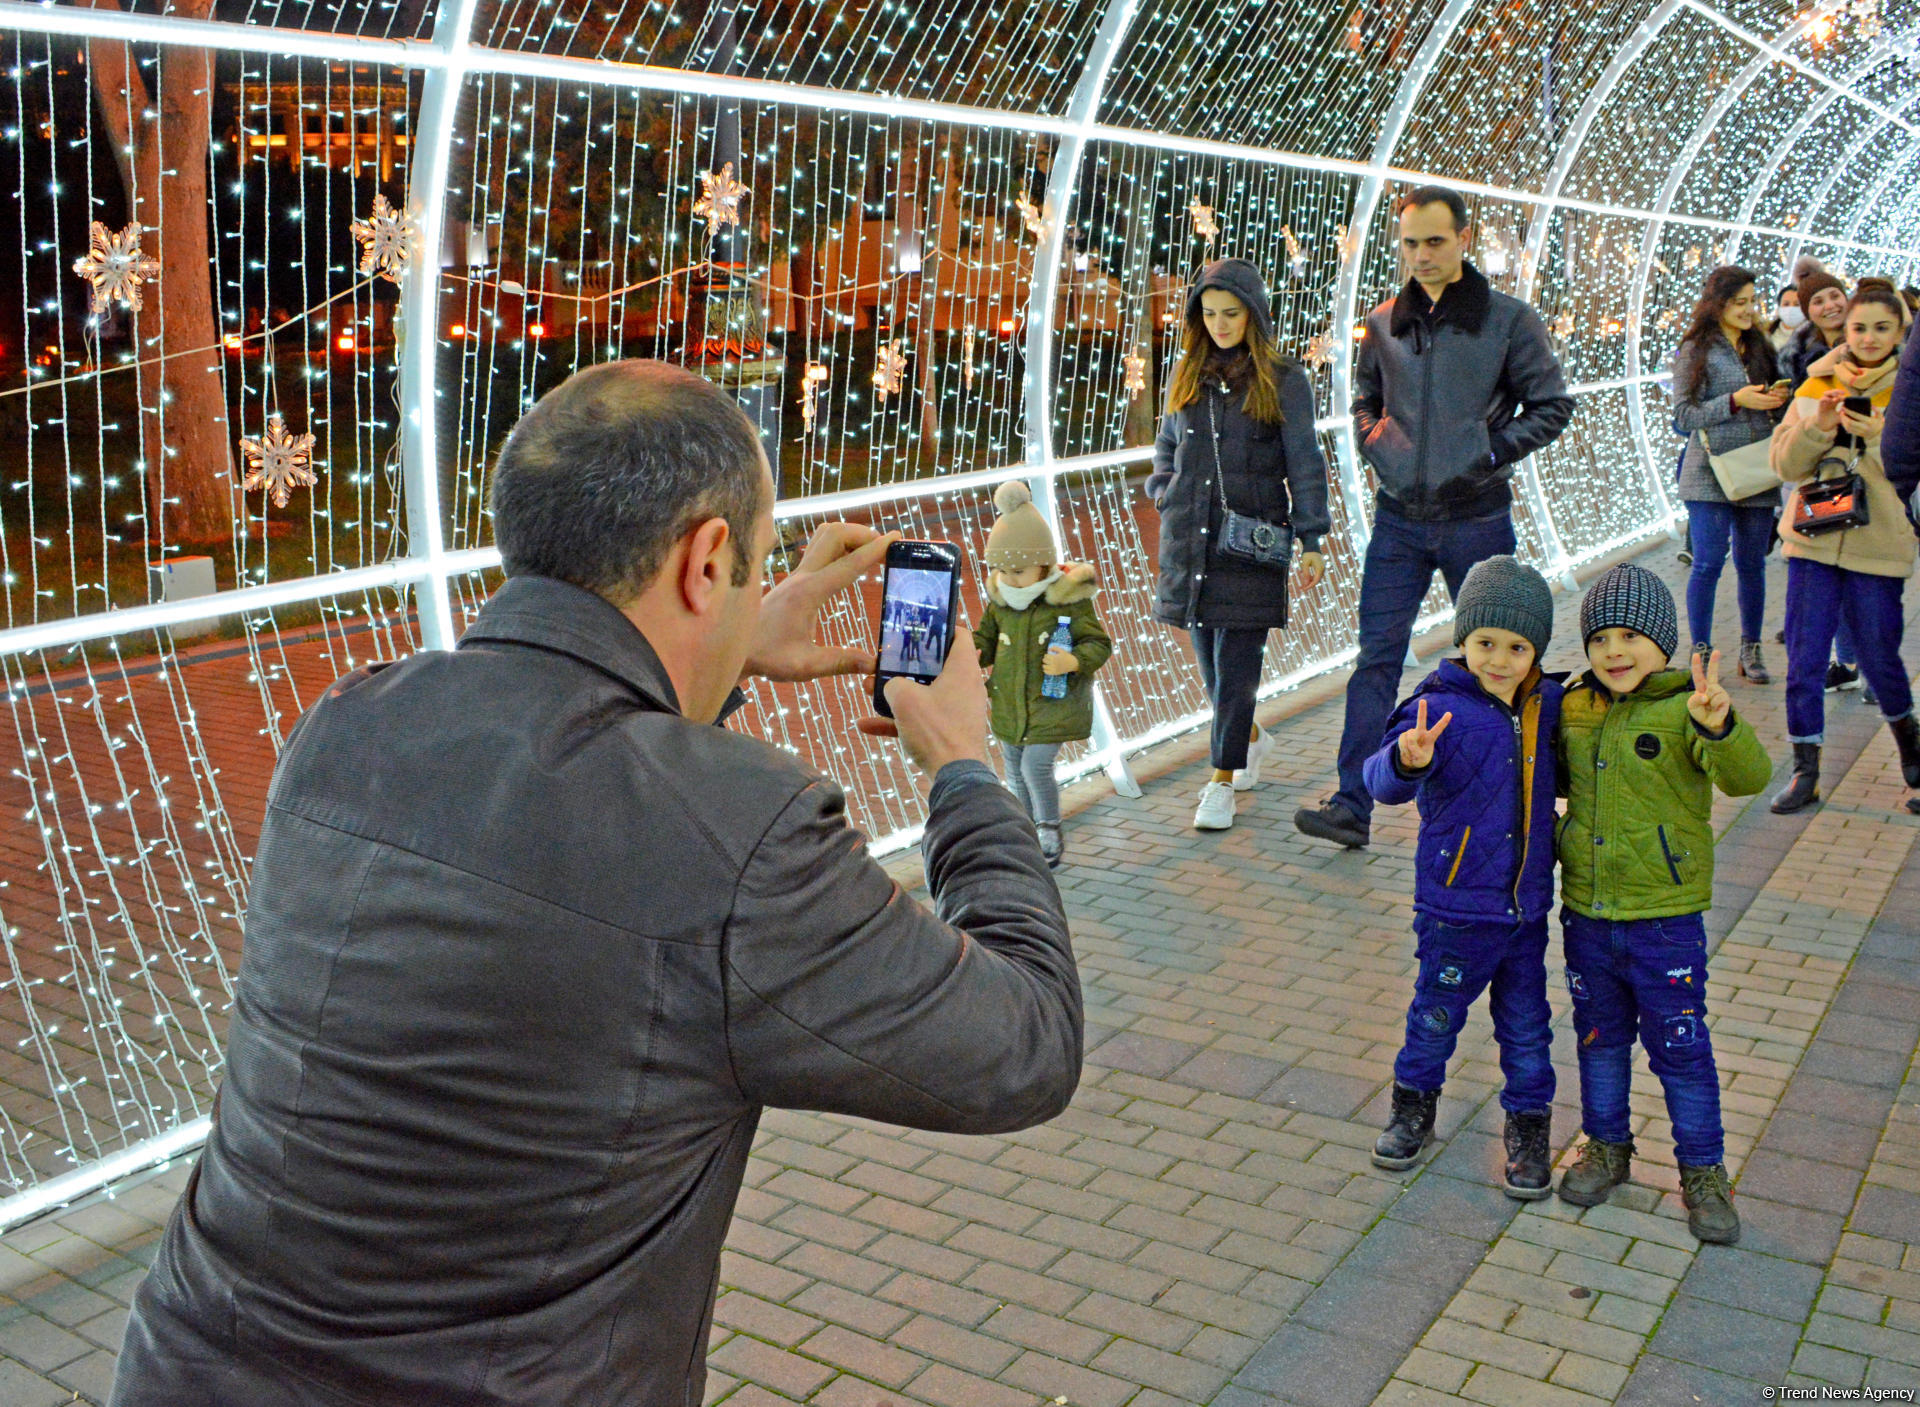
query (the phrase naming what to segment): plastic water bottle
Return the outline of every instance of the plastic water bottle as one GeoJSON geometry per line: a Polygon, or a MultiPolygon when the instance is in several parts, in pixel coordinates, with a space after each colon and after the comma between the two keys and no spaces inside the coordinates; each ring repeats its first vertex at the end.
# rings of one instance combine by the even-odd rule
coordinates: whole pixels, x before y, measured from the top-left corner
{"type": "MultiPolygon", "coordinates": [[[[1058,617],[1055,629],[1049,641],[1049,649],[1072,650],[1071,618],[1063,615],[1058,617]]],[[[1041,691],[1044,697],[1051,699],[1063,699],[1067,696],[1069,675],[1064,674],[1044,676],[1041,691]]]]}

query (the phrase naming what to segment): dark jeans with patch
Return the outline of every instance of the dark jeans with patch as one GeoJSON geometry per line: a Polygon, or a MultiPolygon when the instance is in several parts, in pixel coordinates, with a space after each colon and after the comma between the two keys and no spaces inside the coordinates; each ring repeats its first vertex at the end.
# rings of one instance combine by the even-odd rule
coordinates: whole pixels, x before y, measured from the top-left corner
{"type": "Polygon", "coordinates": [[[1505,1083],[1501,1105],[1510,1112],[1538,1112],[1550,1107],[1557,1086],[1550,1058],[1550,1011],[1546,994],[1545,953],[1548,935],[1546,917],[1517,923],[1510,920],[1464,924],[1446,922],[1425,913],[1416,913],[1414,924],[1419,968],[1415,997],[1408,1010],[1405,1041],[1395,1064],[1395,1080],[1403,1086],[1420,1091],[1439,1091],[1469,1009],[1483,991],[1487,992],[1505,1083]]]}
{"type": "Polygon", "coordinates": [[[1663,1088],[1678,1163],[1687,1166],[1708,1166],[1724,1161],[1719,1081],[1706,1020],[1707,949],[1702,914],[1619,922],[1591,918],[1562,907],[1566,977],[1573,1002],[1584,1131],[1590,1138],[1619,1143],[1631,1137],[1629,1098],[1633,1041],[1637,1035],[1663,1088]]]}

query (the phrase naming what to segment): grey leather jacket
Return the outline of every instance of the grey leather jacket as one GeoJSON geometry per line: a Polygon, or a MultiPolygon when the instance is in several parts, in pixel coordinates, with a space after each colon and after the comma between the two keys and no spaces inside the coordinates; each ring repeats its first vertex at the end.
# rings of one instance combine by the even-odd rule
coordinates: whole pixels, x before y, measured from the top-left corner
{"type": "Polygon", "coordinates": [[[454,652],[429,652],[339,679],[299,723],[278,763],[255,865],[225,1076],[209,1142],[136,1297],[112,1401],[119,1407],[682,1407],[700,1403],[719,1257],[762,1106],[823,1110],[950,1132],[1004,1132],[1044,1121],[1067,1105],[1081,1071],[1082,1003],[1060,896],[1020,804],[980,764],[955,764],[936,782],[924,847],[936,913],[920,908],[870,857],[837,789],[763,741],[682,716],[663,666],[632,623],[600,597],[554,580],[518,576],[496,593],[454,652]]]}
{"type": "Polygon", "coordinates": [[[1470,261],[1434,310],[1415,281],[1368,316],[1354,371],[1354,420],[1361,453],[1376,473],[1381,496],[1401,516],[1416,520],[1460,520],[1490,516],[1511,506],[1511,465],[1557,438],[1576,410],[1540,318],[1528,304],[1493,290],[1470,261]]]}

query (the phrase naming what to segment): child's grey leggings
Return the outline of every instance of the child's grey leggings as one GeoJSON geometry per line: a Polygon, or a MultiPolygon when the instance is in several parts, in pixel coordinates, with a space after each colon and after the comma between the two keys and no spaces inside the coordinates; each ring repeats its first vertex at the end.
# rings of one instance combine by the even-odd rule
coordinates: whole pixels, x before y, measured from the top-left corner
{"type": "Polygon", "coordinates": [[[1053,769],[1062,744],[1032,744],[1023,746],[1003,743],[1006,762],[1006,782],[1037,824],[1058,825],[1060,820],[1060,794],[1053,769]]]}

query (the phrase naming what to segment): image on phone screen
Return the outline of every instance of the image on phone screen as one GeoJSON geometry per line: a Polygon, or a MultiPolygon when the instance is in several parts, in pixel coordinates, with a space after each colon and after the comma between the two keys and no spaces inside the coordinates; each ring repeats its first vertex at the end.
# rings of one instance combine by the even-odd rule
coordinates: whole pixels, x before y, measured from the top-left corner
{"type": "Polygon", "coordinates": [[[923,679],[936,678],[944,666],[949,634],[949,619],[954,577],[950,570],[913,567],[889,567],[887,574],[883,606],[879,671],[884,675],[902,675],[923,679]]]}

